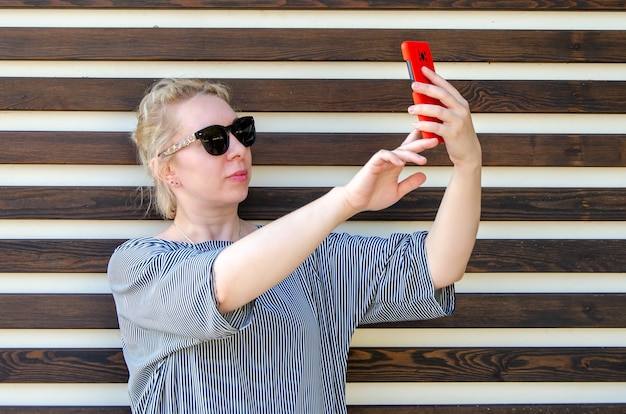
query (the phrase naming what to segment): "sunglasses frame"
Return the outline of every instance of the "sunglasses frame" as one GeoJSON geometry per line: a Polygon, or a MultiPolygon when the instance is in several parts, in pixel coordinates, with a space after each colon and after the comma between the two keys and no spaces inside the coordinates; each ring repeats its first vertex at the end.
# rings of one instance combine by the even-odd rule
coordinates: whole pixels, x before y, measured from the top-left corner
{"type": "Polygon", "coordinates": [[[157,155],[162,158],[163,158],[174,154],[197,140],[201,142],[204,148],[210,155],[217,156],[225,154],[228,150],[230,142],[230,134],[234,135],[239,142],[246,147],[249,147],[256,142],[256,132],[254,118],[251,116],[244,116],[234,120],[232,124],[228,126],[216,125],[210,125],[195,132],[188,137],[174,144],[157,155]],[[202,137],[203,132],[210,128],[217,128],[221,130],[225,133],[226,141],[223,152],[215,153],[210,152],[205,143],[211,142],[208,140],[214,138],[214,137],[207,139],[202,137]],[[243,120],[250,120],[252,132],[251,133],[252,137],[251,142],[246,143],[233,131],[233,127],[243,120]]]}

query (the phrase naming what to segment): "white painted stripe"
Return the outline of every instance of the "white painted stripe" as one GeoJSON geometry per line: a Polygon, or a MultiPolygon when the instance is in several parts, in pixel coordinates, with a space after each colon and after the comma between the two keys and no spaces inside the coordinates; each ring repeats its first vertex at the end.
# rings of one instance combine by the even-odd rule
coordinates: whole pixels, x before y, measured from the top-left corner
{"type": "Polygon", "coordinates": [[[456,284],[456,293],[626,293],[626,273],[467,273],[461,281],[456,284]]]}
{"type": "Polygon", "coordinates": [[[5,406],[117,406],[125,406],[129,405],[127,390],[127,385],[123,383],[119,384],[30,384],[0,383],[0,407],[5,406]]]}
{"type": "Polygon", "coordinates": [[[130,165],[116,166],[72,165],[39,165],[17,164],[0,164],[0,174],[7,174],[4,178],[0,178],[1,185],[16,186],[124,186],[134,187],[151,185],[151,181],[141,166],[130,165]]]}
{"type": "Polygon", "coordinates": [[[429,11],[395,10],[249,10],[233,9],[211,10],[137,10],[127,9],[121,10],[109,9],[99,10],[79,9],[49,10],[5,9],[0,16],[0,26],[9,27],[82,27],[207,28],[361,28],[382,29],[386,28],[401,29],[492,29],[567,30],[621,30],[626,17],[625,12],[560,12],[556,11],[542,12],[438,10],[429,11]]]}
{"type": "Polygon", "coordinates": [[[121,348],[121,342],[120,331],[117,329],[2,329],[0,332],[0,348],[116,348],[121,348]]]}
{"type": "MultiPolygon", "coordinates": [[[[282,113],[264,112],[262,113],[241,113],[254,116],[259,131],[268,132],[279,132],[388,133],[407,133],[411,131],[414,117],[403,112],[399,113],[282,113]]],[[[626,126],[626,114],[489,114],[479,113],[472,116],[477,133],[564,133],[587,134],[623,134],[626,126]]],[[[136,118],[133,112],[34,111],[0,111],[0,130],[11,131],[87,131],[130,132],[135,128],[136,118]]]]}
{"type": "MultiPolygon", "coordinates": [[[[355,333],[351,342],[352,347],[522,347],[626,347],[626,328],[526,328],[522,329],[504,328],[457,328],[453,329],[441,328],[434,329],[422,328],[409,329],[397,328],[358,328],[355,333]]],[[[121,348],[120,331],[115,329],[4,329],[0,331],[0,348],[121,348]]]]}
{"type": "MultiPolygon", "coordinates": [[[[626,167],[483,167],[482,174],[482,188],[493,187],[499,187],[580,188],[584,187],[597,188],[619,188],[626,187],[626,167]]],[[[360,167],[290,167],[254,166],[251,185],[258,187],[281,187],[336,186],[346,184],[356,173],[360,167]]],[[[401,178],[419,171],[424,172],[428,178],[422,187],[447,187],[452,171],[452,167],[426,167],[407,167],[401,178]]],[[[428,156],[427,152],[423,155],[428,156]]]]}
{"type": "MultiPolygon", "coordinates": [[[[0,220],[0,239],[122,239],[155,235],[162,231],[169,223],[157,220],[37,220],[0,220]]],[[[626,222],[592,222],[588,221],[574,222],[516,222],[481,222],[478,234],[478,239],[626,239],[626,222]]],[[[355,234],[385,236],[395,232],[409,232],[429,229],[431,223],[419,221],[349,221],[338,226],[336,230],[355,234]]]]}
{"type": "MultiPolygon", "coordinates": [[[[400,56],[398,62],[230,62],[214,61],[192,62],[156,62],[140,61],[136,62],[116,61],[42,61],[34,65],[32,61],[3,61],[0,67],[0,77],[31,77],[136,78],[194,77],[220,79],[254,78],[259,79],[375,79],[407,79],[407,71],[405,63],[400,61],[400,56]]],[[[445,78],[453,80],[590,80],[613,81],[626,80],[626,63],[530,63],[436,62],[437,72],[445,78]]]]}
{"type": "MultiPolygon", "coordinates": [[[[626,222],[591,222],[587,221],[573,222],[545,222],[525,221],[521,222],[493,221],[491,222],[481,222],[479,226],[478,239],[622,239],[626,238],[626,222]]],[[[337,230],[355,234],[385,236],[393,232],[401,232],[427,230],[430,226],[431,222],[411,221],[349,221],[338,226],[337,230]]]]}
{"type": "MultiPolygon", "coordinates": [[[[539,382],[535,383],[501,382],[454,383],[444,382],[440,383],[347,383],[347,405],[372,405],[376,404],[389,405],[431,404],[444,405],[469,404],[565,404],[626,403],[625,383],[613,382],[601,382],[553,383],[539,382]]],[[[52,406],[124,406],[128,404],[126,384],[25,384],[3,383],[0,386],[0,399],[2,406],[22,405],[27,406],[47,405],[52,406]]]]}
{"type": "Polygon", "coordinates": [[[0,273],[0,294],[14,293],[29,294],[110,294],[111,292],[105,273],[0,273]]]}
{"type": "Polygon", "coordinates": [[[626,347],[626,328],[608,329],[584,328],[526,328],[522,329],[504,328],[463,328],[451,329],[439,328],[435,329],[419,328],[410,329],[388,328],[358,328],[353,336],[351,347],[626,347]]]}
{"type": "Polygon", "coordinates": [[[472,404],[574,404],[597,403],[626,403],[626,383],[614,382],[599,382],[595,383],[581,382],[574,383],[518,382],[496,382],[450,383],[347,383],[347,401],[348,405],[357,404],[372,405],[376,404],[401,405],[417,404],[422,405],[436,404],[441,405],[472,404]]]}
{"type": "MultiPolygon", "coordinates": [[[[626,273],[467,273],[463,279],[455,285],[457,293],[611,293],[626,293],[626,273]]],[[[0,294],[107,294],[111,293],[105,274],[92,273],[0,273],[0,294]]]]}
{"type": "MultiPolygon", "coordinates": [[[[151,185],[151,181],[141,166],[47,165],[0,164],[0,185],[5,186],[127,186],[134,187],[151,185]]],[[[482,173],[482,188],[493,187],[515,188],[520,187],[555,188],[626,188],[626,167],[484,167],[482,173]]],[[[254,166],[251,183],[251,187],[331,187],[347,184],[360,167],[344,167],[254,166]]],[[[418,171],[424,172],[428,178],[422,187],[446,187],[452,171],[450,167],[427,167],[407,167],[401,178],[418,171]]]]}

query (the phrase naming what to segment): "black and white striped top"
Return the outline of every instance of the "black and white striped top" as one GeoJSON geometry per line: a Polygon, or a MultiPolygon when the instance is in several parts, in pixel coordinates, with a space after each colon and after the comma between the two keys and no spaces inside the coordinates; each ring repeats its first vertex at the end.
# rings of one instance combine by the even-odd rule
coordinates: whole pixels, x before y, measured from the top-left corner
{"type": "Polygon", "coordinates": [[[434,318],[449,315],[454,307],[454,287],[434,291],[427,264],[424,245],[425,232],[410,234],[393,234],[388,238],[355,236],[333,233],[287,278],[252,302],[224,316],[218,312],[212,295],[211,270],[214,259],[230,242],[210,241],[193,245],[154,238],[131,239],[116,249],[109,263],[108,276],[115,300],[121,329],[124,354],[130,373],[129,388],[131,407],[137,413],[346,413],[345,390],[347,358],[351,336],[358,325],[377,322],[434,318]]]}

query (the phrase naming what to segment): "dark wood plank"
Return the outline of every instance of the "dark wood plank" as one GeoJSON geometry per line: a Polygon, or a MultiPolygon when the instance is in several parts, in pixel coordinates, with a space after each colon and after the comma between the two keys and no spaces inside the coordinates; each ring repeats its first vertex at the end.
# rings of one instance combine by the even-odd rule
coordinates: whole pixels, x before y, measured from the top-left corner
{"type": "Polygon", "coordinates": [[[487,413],[492,414],[623,414],[626,409],[626,404],[540,404],[532,405],[524,404],[506,405],[451,405],[429,406],[424,405],[414,406],[348,406],[348,414],[460,414],[483,414],[487,413]]]}
{"type": "Polygon", "coordinates": [[[128,372],[121,349],[91,349],[12,349],[0,350],[0,382],[7,383],[123,383],[128,381],[128,372]]]}
{"type": "Polygon", "coordinates": [[[603,294],[458,294],[457,299],[456,310],[450,317],[426,321],[411,321],[386,324],[376,324],[364,326],[371,327],[420,328],[424,327],[437,328],[567,328],[600,327],[611,328],[626,327],[626,316],[623,311],[626,294],[607,295],[603,294]]]}
{"type": "Polygon", "coordinates": [[[489,240],[481,239],[477,241],[467,269],[471,272],[614,272],[622,272],[626,267],[626,257],[623,253],[626,249],[626,240],[540,240],[536,239],[518,240],[489,240]]]}
{"type": "MultiPolygon", "coordinates": [[[[451,405],[429,406],[424,405],[414,406],[382,405],[348,406],[346,411],[350,414],[483,414],[487,413],[492,414],[623,414],[626,409],[626,404],[561,404],[555,405],[539,404],[533,405],[521,404],[513,405],[451,405]]],[[[2,411],[8,414],[130,414],[130,407],[99,407],[87,406],[83,407],[23,406],[3,406],[2,411]]]]}
{"type": "Polygon", "coordinates": [[[5,329],[119,329],[113,296],[108,294],[7,294],[0,296],[0,308],[3,312],[0,316],[0,328],[5,329]]]}
{"type": "Polygon", "coordinates": [[[489,348],[351,348],[348,360],[347,381],[353,382],[592,382],[623,381],[626,362],[626,348],[551,348],[547,347],[489,348]]]}
{"type": "Polygon", "coordinates": [[[626,61],[623,51],[626,47],[626,31],[610,30],[481,30],[459,29],[423,30],[399,29],[377,29],[374,37],[371,29],[287,29],[259,28],[255,29],[193,28],[0,28],[0,59],[68,60],[148,60],[159,61],[182,60],[207,61],[213,60],[238,61],[244,59],[250,61],[401,61],[399,44],[406,39],[418,39],[430,42],[435,62],[592,62],[622,63],[626,61]]]}
{"type": "Polygon", "coordinates": [[[19,164],[87,164],[110,165],[132,165],[138,163],[134,146],[131,141],[129,132],[86,132],[60,131],[0,131],[0,142],[3,148],[0,154],[0,163],[19,164]]]}
{"type": "MultiPolygon", "coordinates": [[[[626,267],[626,240],[594,239],[569,240],[565,239],[523,239],[519,240],[497,239],[478,239],[467,269],[471,273],[485,272],[623,272],[626,267]]],[[[88,272],[99,273],[106,272],[108,261],[113,251],[123,240],[102,239],[94,240],[48,240],[17,239],[13,240],[0,240],[0,272],[64,272],[77,273],[88,272]]]]}
{"type": "MultiPolygon", "coordinates": [[[[234,107],[242,112],[404,112],[412,102],[408,80],[394,80],[308,79],[221,79],[232,90],[234,107]]],[[[626,113],[626,82],[616,81],[486,80],[450,80],[468,101],[473,113],[626,113]]],[[[0,108],[8,110],[121,111],[133,111],[154,79],[64,78],[8,78],[0,78],[0,108]]]]}
{"type": "MultiPolygon", "coordinates": [[[[537,348],[403,348],[393,347],[385,348],[351,348],[348,359],[347,382],[586,382],[623,381],[623,368],[626,363],[626,348],[537,348]]],[[[0,349],[0,381],[14,383],[123,383],[128,381],[128,372],[121,349],[0,349]]]]}
{"type": "MultiPolygon", "coordinates": [[[[538,404],[534,405],[522,404],[509,405],[451,405],[429,406],[425,405],[413,406],[384,405],[348,406],[346,411],[350,414],[483,414],[487,413],[492,414],[623,414],[626,409],[626,404],[560,404],[556,405],[538,404]]],[[[8,414],[130,414],[130,407],[99,407],[87,406],[83,407],[23,406],[3,406],[2,411],[8,414]]]]}
{"type": "Polygon", "coordinates": [[[2,412],[9,414],[132,414],[129,406],[112,406],[108,407],[92,406],[2,406],[2,412]]]}
{"type": "MultiPolygon", "coordinates": [[[[626,165],[626,135],[620,134],[581,135],[577,134],[480,134],[484,166],[620,167],[626,165]]],[[[130,132],[14,131],[0,131],[0,141],[4,150],[0,153],[0,164],[72,164],[131,165],[137,163],[134,147],[129,138],[130,132]]],[[[253,149],[254,165],[345,166],[361,166],[379,149],[393,149],[402,142],[407,134],[358,133],[265,133],[260,131],[253,149]]],[[[443,145],[424,153],[428,158],[428,166],[451,165],[443,145]]]]}
{"type": "MultiPolygon", "coordinates": [[[[419,328],[424,327],[437,328],[626,328],[626,313],[623,312],[626,294],[457,294],[456,310],[452,316],[428,321],[413,321],[366,325],[362,327],[405,328],[419,328]]],[[[118,325],[113,298],[108,294],[0,294],[0,329],[117,329],[118,325]]]]}
{"type": "MultiPolygon", "coordinates": [[[[488,166],[564,166],[587,167],[618,167],[626,165],[626,135],[616,135],[538,134],[510,134],[506,137],[502,134],[479,134],[483,153],[483,165],[488,166]]],[[[447,155],[441,151],[437,154],[433,150],[432,154],[440,157],[433,160],[433,156],[427,153],[430,163],[444,164],[443,158],[447,155]]]]}
{"type": "Polygon", "coordinates": [[[70,272],[74,273],[89,272],[101,273],[106,271],[108,260],[116,246],[120,244],[123,240],[103,240],[0,240],[0,272],[70,272]]]}
{"type": "Polygon", "coordinates": [[[128,0],[83,0],[78,7],[75,0],[4,0],[0,7],[25,8],[43,7],[48,8],[131,8],[135,9],[148,8],[154,9],[167,8],[194,8],[198,9],[229,8],[312,9],[402,9],[425,10],[453,9],[458,10],[589,10],[597,11],[608,10],[624,10],[626,7],[621,0],[554,0],[550,1],[542,0],[530,0],[510,2],[489,2],[474,0],[441,0],[427,1],[421,0],[409,2],[405,0],[285,0],[254,0],[243,3],[237,0],[213,0],[209,2],[205,0],[144,0],[140,2],[128,0]]]}
{"type": "MultiPolygon", "coordinates": [[[[24,187],[0,186],[0,219],[100,219],[105,220],[148,219],[159,219],[156,213],[147,211],[148,202],[146,193],[135,188],[121,187],[83,187],[30,186],[24,187]]],[[[562,221],[626,221],[626,207],[623,202],[626,195],[626,188],[499,188],[487,187],[482,190],[482,221],[537,221],[541,220],[562,221]]],[[[240,206],[240,213],[243,218],[253,220],[274,220],[322,196],[329,188],[252,187],[249,192],[249,196],[240,206]]],[[[353,220],[434,220],[444,191],[443,188],[424,187],[410,193],[393,206],[382,211],[368,212],[355,216],[353,220]]]]}

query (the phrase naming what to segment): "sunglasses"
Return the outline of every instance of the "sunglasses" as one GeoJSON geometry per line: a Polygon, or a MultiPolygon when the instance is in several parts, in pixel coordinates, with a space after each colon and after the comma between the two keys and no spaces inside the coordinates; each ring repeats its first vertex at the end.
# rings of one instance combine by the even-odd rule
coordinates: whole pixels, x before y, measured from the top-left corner
{"type": "Polygon", "coordinates": [[[157,156],[164,157],[174,154],[197,140],[201,142],[206,151],[210,154],[216,156],[222,155],[227,152],[230,142],[230,133],[232,133],[243,146],[250,147],[256,140],[256,134],[254,120],[252,116],[239,117],[229,126],[214,125],[203,128],[187,138],[173,145],[162,152],[157,156]]]}

